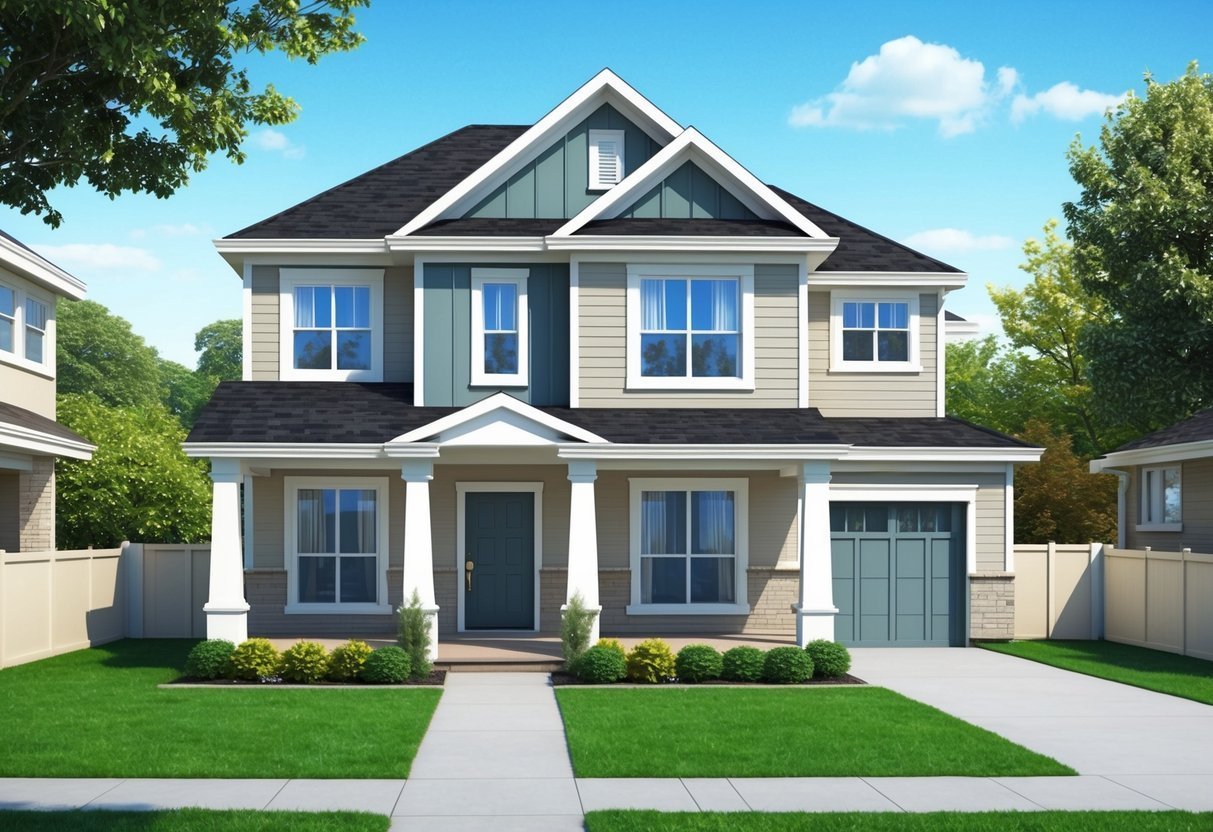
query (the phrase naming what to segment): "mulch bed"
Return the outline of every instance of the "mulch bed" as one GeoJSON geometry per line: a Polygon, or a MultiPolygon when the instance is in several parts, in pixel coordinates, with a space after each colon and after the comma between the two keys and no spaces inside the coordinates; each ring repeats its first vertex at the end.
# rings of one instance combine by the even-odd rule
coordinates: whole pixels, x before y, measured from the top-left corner
{"type": "Polygon", "coordinates": [[[398,684],[370,684],[358,682],[346,683],[323,681],[307,685],[283,681],[255,681],[220,679],[202,679],[184,676],[171,681],[168,685],[178,685],[255,688],[270,687],[343,688],[360,688],[377,689],[419,686],[443,686],[448,670],[432,670],[428,677],[416,680],[410,679],[398,684]]]}
{"type": "MultiPolygon", "coordinates": [[[[765,683],[751,683],[721,680],[713,680],[696,683],[696,686],[757,686],[780,687],[813,686],[867,685],[865,681],[849,674],[840,677],[830,678],[814,678],[798,685],[769,685],[765,683]]],[[[565,671],[556,671],[551,673],[552,686],[575,686],[593,684],[584,681],[565,671]]],[[[661,687],[661,685],[638,685],[624,681],[615,684],[643,687],[661,687]]]]}

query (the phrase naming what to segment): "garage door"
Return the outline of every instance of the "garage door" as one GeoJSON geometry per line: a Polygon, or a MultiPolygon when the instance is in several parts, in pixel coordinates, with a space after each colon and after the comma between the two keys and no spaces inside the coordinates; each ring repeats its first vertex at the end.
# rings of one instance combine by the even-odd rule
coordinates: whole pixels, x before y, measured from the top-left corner
{"type": "Polygon", "coordinates": [[[834,602],[840,611],[835,620],[836,640],[851,645],[947,646],[963,644],[964,526],[964,504],[934,503],[877,504],[837,502],[830,505],[834,602]]]}

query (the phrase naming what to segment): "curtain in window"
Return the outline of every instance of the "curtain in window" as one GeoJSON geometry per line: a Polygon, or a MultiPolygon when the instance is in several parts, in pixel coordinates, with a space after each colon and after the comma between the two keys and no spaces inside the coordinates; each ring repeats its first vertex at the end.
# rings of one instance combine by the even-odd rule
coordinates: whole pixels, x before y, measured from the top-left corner
{"type": "Polygon", "coordinates": [[[712,327],[713,331],[734,331],[738,330],[737,287],[736,281],[726,280],[711,281],[712,327]]]}
{"type": "Polygon", "coordinates": [[[340,491],[341,529],[341,554],[366,554],[376,552],[376,490],[344,489],[340,491]]]}
{"type": "Polygon", "coordinates": [[[695,557],[691,559],[690,603],[735,603],[735,557],[695,557]]]}
{"type": "Polygon", "coordinates": [[[335,532],[331,506],[333,497],[333,491],[322,489],[299,489],[298,494],[298,553],[331,553],[335,551],[333,541],[335,532]]]}
{"type": "Polygon", "coordinates": [[[734,492],[722,491],[693,491],[692,520],[692,554],[735,554],[734,499],[734,492]]]}
{"type": "Polygon", "coordinates": [[[641,554],[686,554],[685,530],[686,514],[685,504],[686,496],[685,492],[641,492],[641,554]]]}
{"type": "Polygon", "coordinates": [[[667,313],[664,280],[641,280],[642,330],[649,331],[667,329],[667,313]]]}

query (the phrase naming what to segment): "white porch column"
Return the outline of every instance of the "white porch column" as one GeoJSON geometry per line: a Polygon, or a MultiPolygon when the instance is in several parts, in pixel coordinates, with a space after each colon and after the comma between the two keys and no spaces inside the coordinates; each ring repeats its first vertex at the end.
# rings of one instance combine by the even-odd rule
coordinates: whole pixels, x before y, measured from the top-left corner
{"type": "Polygon", "coordinates": [[[796,635],[798,644],[802,646],[815,639],[834,639],[834,617],[838,610],[834,604],[832,594],[832,563],[830,533],[829,490],[829,463],[825,461],[804,462],[800,467],[798,504],[799,526],[798,532],[800,569],[799,603],[793,606],[796,617],[796,635]]]}
{"type": "Polygon", "coordinates": [[[403,556],[403,604],[408,604],[415,590],[418,594],[423,609],[430,624],[430,660],[437,659],[439,632],[433,573],[433,559],[429,484],[433,477],[433,461],[428,459],[403,461],[401,476],[405,483],[404,551],[403,556]]]}
{"type": "Polygon", "coordinates": [[[570,482],[570,507],[566,606],[562,608],[562,613],[567,607],[567,602],[579,593],[586,607],[594,612],[595,616],[591,631],[591,644],[596,643],[600,635],[600,613],[597,534],[595,499],[596,462],[592,460],[575,460],[568,463],[568,478],[570,482]]]}
{"type": "Polygon", "coordinates": [[[240,488],[243,479],[240,460],[214,457],[211,461],[211,478],[213,482],[212,523],[208,600],[203,607],[206,614],[207,639],[225,639],[237,644],[248,639],[247,616],[249,606],[244,597],[243,568],[240,510],[241,505],[240,488]]]}

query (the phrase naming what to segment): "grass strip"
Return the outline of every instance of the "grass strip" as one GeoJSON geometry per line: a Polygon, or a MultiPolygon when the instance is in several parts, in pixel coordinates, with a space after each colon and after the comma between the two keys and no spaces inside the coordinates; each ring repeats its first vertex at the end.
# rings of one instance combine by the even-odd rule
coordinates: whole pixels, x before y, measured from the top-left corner
{"type": "Polygon", "coordinates": [[[983,832],[1182,832],[1213,829],[1213,813],[1130,811],[1065,812],[1061,811],[961,813],[718,813],[663,813],[651,811],[612,810],[589,812],[586,817],[586,832],[757,832],[983,832]]]}

